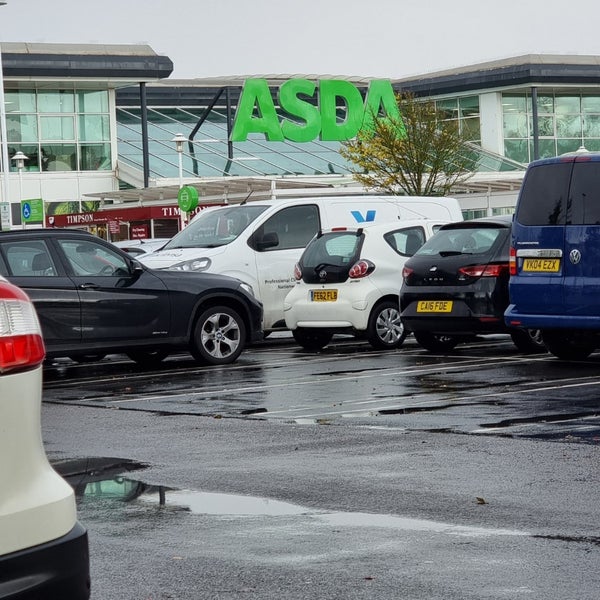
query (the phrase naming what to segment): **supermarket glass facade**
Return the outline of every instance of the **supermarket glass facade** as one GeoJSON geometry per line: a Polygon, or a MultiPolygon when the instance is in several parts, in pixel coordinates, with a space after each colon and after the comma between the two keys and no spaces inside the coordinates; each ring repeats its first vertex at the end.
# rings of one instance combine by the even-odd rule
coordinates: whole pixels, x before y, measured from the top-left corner
{"type": "MultiPolygon", "coordinates": [[[[600,151],[600,93],[582,93],[575,91],[556,91],[552,89],[540,88],[537,94],[537,115],[539,158],[551,157],[574,151],[583,146],[590,151],[600,151]]],[[[507,157],[526,164],[534,159],[533,136],[534,111],[531,92],[524,93],[506,93],[502,95],[504,150],[507,157]]]]}
{"type": "MultiPolygon", "coordinates": [[[[28,157],[24,165],[24,170],[29,172],[52,171],[91,171],[112,170],[109,94],[108,90],[67,89],[59,87],[55,89],[6,89],[5,94],[8,153],[10,158],[20,151],[28,157]]],[[[11,159],[11,171],[15,171],[16,167],[11,159]]]]}
{"type": "MultiPolygon", "coordinates": [[[[151,99],[147,107],[149,176],[155,179],[178,177],[178,158],[174,152],[173,137],[180,132],[188,141],[185,145],[182,160],[183,176],[187,178],[230,176],[312,176],[336,174],[347,175],[352,173],[353,167],[339,153],[340,142],[311,141],[302,143],[266,141],[263,134],[250,134],[247,141],[230,143],[228,139],[228,116],[225,108],[191,105],[164,105],[159,101],[153,104],[151,99]],[[201,127],[196,129],[202,119],[201,127]]],[[[457,121],[461,132],[470,143],[473,171],[486,172],[523,170],[523,164],[481,148],[481,127],[478,94],[464,97],[436,100],[436,105],[445,119],[457,121]]],[[[120,105],[117,91],[117,131],[119,160],[138,171],[143,169],[142,140],[142,112],[139,106],[120,105]]],[[[338,112],[338,120],[343,121],[345,116],[343,108],[338,112]]]]}

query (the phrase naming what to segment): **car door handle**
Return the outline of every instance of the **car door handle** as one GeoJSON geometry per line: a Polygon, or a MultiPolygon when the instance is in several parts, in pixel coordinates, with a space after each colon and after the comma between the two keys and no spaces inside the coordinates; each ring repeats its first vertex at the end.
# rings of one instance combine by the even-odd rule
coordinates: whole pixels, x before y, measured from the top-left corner
{"type": "Polygon", "coordinates": [[[78,286],[81,289],[99,289],[100,286],[96,285],[98,284],[90,283],[84,283],[78,286]]]}

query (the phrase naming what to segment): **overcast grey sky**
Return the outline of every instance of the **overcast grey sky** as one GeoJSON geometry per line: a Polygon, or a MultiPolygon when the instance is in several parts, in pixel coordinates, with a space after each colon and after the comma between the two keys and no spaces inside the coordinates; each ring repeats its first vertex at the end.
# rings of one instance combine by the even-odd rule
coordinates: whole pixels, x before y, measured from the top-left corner
{"type": "Polygon", "coordinates": [[[176,78],[261,74],[311,74],[398,78],[530,53],[561,54],[600,54],[599,0],[581,0],[572,3],[558,0],[231,0],[7,0],[7,6],[0,6],[0,41],[90,43],[144,43],[172,59],[176,78]]]}

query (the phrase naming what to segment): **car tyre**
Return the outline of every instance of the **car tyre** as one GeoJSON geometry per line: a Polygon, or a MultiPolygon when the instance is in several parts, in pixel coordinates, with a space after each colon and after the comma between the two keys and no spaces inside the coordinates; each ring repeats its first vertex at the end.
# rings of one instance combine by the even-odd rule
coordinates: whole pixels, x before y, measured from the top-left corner
{"type": "Polygon", "coordinates": [[[317,328],[299,328],[292,330],[292,334],[296,342],[305,349],[311,351],[318,351],[322,349],[331,341],[333,334],[325,330],[317,328]]]}
{"type": "Polygon", "coordinates": [[[388,301],[383,301],[374,307],[370,316],[366,336],[369,343],[376,349],[394,349],[400,347],[403,343],[406,336],[406,332],[401,320],[398,302],[388,301]]]}
{"type": "Polygon", "coordinates": [[[418,344],[424,348],[432,352],[439,352],[443,353],[452,351],[461,340],[457,337],[427,332],[415,332],[414,336],[418,344]]]}
{"type": "Polygon", "coordinates": [[[544,343],[541,330],[537,329],[518,329],[510,332],[513,343],[520,352],[530,354],[547,352],[547,349],[544,343]]]}
{"type": "Polygon", "coordinates": [[[144,367],[153,367],[157,366],[170,355],[168,350],[161,349],[159,350],[139,350],[131,351],[126,354],[131,360],[144,367]]]}
{"type": "Polygon", "coordinates": [[[543,331],[542,336],[545,345],[549,352],[558,358],[564,360],[579,360],[587,358],[596,348],[596,342],[588,337],[573,335],[566,333],[554,331],[543,331]]]}
{"type": "Polygon", "coordinates": [[[236,311],[226,306],[215,306],[205,310],[199,315],[195,326],[190,349],[192,354],[197,361],[212,365],[222,365],[232,363],[237,359],[245,347],[247,334],[244,321],[236,311]]]}

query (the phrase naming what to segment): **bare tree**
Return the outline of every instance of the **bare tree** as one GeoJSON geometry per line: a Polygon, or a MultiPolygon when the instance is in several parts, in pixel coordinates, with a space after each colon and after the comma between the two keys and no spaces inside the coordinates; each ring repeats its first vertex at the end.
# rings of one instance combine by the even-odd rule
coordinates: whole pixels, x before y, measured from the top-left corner
{"type": "Polygon", "coordinates": [[[437,109],[433,101],[416,99],[409,93],[396,94],[399,116],[372,115],[372,125],[358,133],[356,138],[342,143],[339,154],[355,165],[354,176],[365,187],[386,193],[422,196],[435,196],[446,195],[453,186],[471,177],[474,166],[473,152],[467,145],[466,139],[460,134],[457,121],[445,119],[444,113],[437,109]]]}

